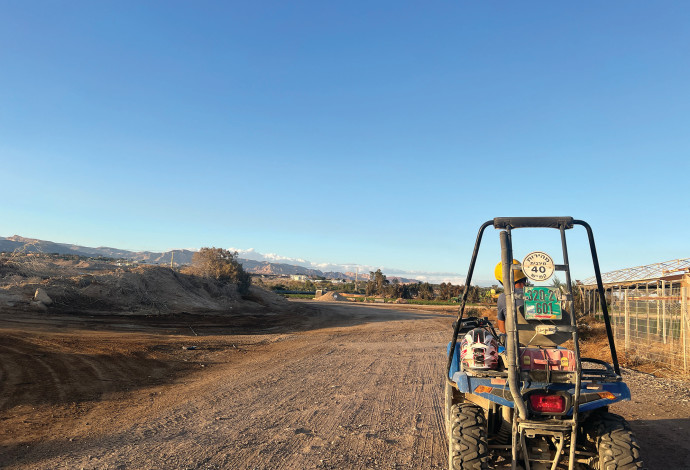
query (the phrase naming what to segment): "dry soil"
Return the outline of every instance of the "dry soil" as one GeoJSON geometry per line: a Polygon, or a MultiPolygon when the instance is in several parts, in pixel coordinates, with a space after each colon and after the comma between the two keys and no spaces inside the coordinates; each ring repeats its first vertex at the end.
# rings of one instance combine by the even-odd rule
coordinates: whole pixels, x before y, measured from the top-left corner
{"type": "MultiPolygon", "coordinates": [[[[13,469],[100,468],[355,469],[446,468],[446,442],[443,431],[442,387],[445,345],[450,337],[452,317],[444,313],[404,306],[301,302],[301,327],[273,326],[269,317],[262,318],[260,328],[238,327],[230,319],[206,318],[141,319],[122,317],[51,316],[43,314],[0,315],[0,467],[13,469]]],[[[633,401],[615,405],[612,410],[628,418],[638,436],[647,469],[690,469],[690,395],[687,383],[628,371],[624,374],[632,389],[633,401]]]]}

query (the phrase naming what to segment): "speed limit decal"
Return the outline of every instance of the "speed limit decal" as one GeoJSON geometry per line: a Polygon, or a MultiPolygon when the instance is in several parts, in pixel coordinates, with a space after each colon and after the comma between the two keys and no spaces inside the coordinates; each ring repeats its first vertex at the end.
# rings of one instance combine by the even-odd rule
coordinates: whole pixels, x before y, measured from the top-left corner
{"type": "Polygon", "coordinates": [[[525,275],[530,279],[537,282],[549,279],[553,274],[555,270],[555,265],[553,260],[547,253],[536,251],[528,254],[524,259],[522,263],[522,269],[525,275]]]}

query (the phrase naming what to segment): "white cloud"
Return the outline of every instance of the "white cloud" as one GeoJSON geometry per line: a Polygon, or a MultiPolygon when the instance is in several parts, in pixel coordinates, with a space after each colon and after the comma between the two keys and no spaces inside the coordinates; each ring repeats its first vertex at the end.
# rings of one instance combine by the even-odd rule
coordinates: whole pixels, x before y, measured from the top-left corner
{"type": "Polygon", "coordinates": [[[244,249],[237,248],[233,247],[228,248],[228,251],[235,252],[236,252],[246,258],[256,252],[254,248],[244,249]]]}
{"type": "Polygon", "coordinates": [[[312,264],[300,258],[292,258],[283,256],[273,253],[268,253],[263,255],[265,259],[269,261],[276,262],[298,264],[302,265],[305,264],[312,264]]]}
{"type": "Polygon", "coordinates": [[[231,247],[227,249],[233,252],[237,252],[239,257],[242,258],[257,261],[265,261],[273,263],[279,263],[294,264],[307,267],[312,267],[312,263],[299,258],[292,258],[283,256],[273,253],[268,253],[264,254],[257,251],[253,248],[243,249],[231,247]]]}
{"type": "MultiPolygon", "coordinates": [[[[340,264],[328,263],[315,263],[299,258],[293,258],[284,256],[274,253],[261,253],[252,248],[247,249],[233,248],[229,248],[230,251],[237,251],[239,257],[256,261],[265,261],[275,263],[281,263],[297,265],[326,272],[354,272],[359,271],[360,274],[366,274],[381,269],[384,274],[389,277],[398,277],[419,280],[423,282],[428,282],[436,284],[443,282],[450,282],[457,285],[464,284],[465,275],[459,273],[447,272],[438,272],[416,271],[388,268],[381,266],[359,265],[355,263],[340,264]]],[[[472,284],[487,285],[491,285],[490,281],[478,280],[472,284]]]]}
{"type": "Polygon", "coordinates": [[[430,283],[437,284],[443,282],[449,282],[456,285],[460,285],[464,284],[465,276],[458,273],[446,272],[409,271],[408,270],[388,269],[389,270],[381,269],[389,277],[398,277],[411,278],[430,283]]]}

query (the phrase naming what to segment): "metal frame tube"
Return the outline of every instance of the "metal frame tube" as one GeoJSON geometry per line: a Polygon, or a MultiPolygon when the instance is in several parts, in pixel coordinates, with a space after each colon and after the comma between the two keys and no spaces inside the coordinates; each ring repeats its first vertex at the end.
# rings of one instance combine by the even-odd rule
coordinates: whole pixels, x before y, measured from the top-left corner
{"type": "Polygon", "coordinates": [[[510,240],[510,234],[506,231],[501,231],[500,236],[502,263],[504,286],[504,292],[506,300],[506,348],[508,379],[509,388],[520,419],[527,419],[528,417],[526,405],[520,392],[519,381],[519,370],[517,362],[518,351],[517,328],[517,314],[514,301],[514,285],[513,281],[514,277],[512,269],[512,248],[510,240]]]}
{"type": "Polygon", "coordinates": [[[569,261],[566,240],[565,227],[561,225],[560,230],[564,264],[566,267],[565,276],[566,274],[566,290],[568,297],[571,325],[573,329],[572,335],[575,355],[576,359],[576,378],[575,391],[573,405],[573,426],[571,434],[569,458],[569,470],[574,470],[575,455],[577,439],[581,385],[581,376],[582,372],[579,345],[579,340],[576,321],[570,271],[569,261]]]}
{"type": "Polygon", "coordinates": [[[468,295],[470,284],[475,266],[477,257],[483,234],[486,228],[493,225],[493,220],[489,220],[480,227],[476,240],[474,249],[465,283],[465,287],[452,339],[446,367],[446,381],[449,385],[453,385],[453,383],[449,376],[450,370],[455,349],[457,342],[458,333],[461,326],[465,306],[468,295]]]}
{"type": "Polygon", "coordinates": [[[587,222],[580,220],[573,220],[573,223],[582,226],[586,229],[588,236],[593,262],[599,295],[607,333],[611,353],[614,370],[619,376],[621,374],[617,356],[609,314],[606,302],[600,268],[594,240],[593,231],[587,222]]]}

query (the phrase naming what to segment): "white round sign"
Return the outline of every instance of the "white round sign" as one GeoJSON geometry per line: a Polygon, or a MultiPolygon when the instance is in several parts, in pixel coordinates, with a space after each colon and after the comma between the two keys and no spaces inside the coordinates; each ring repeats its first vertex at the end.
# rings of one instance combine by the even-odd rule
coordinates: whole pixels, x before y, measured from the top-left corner
{"type": "Polygon", "coordinates": [[[524,259],[522,263],[522,269],[525,275],[531,280],[539,282],[549,279],[553,274],[555,270],[555,265],[553,260],[547,253],[536,251],[528,254],[524,259]]]}

